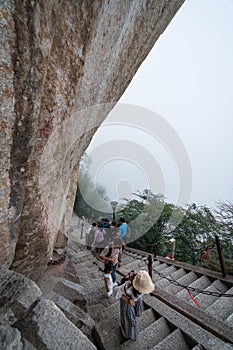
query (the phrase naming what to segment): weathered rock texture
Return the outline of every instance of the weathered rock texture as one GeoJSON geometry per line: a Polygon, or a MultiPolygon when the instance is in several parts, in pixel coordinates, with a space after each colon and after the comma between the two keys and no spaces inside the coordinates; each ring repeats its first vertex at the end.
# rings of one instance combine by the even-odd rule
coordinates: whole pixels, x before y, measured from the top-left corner
{"type": "Polygon", "coordinates": [[[32,281],[21,275],[13,271],[10,271],[0,266],[0,325],[3,326],[11,325],[21,318],[27,310],[42,294],[38,286],[32,281]]]}
{"type": "Polygon", "coordinates": [[[0,123],[1,137],[1,210],[0,214],[1,230],[1,248],[0,262],[36,280],[44,270],[58,238],[60,248],[66,234],[71,216],[76,188],[78,164],[95,131],[127,87],[139,66],[185,0],[78,0],[0,0],[0,60],[1,108],[2,114],[0,123]],[[85,108],[104,103],[108,105],[86,111],[85,108]]]}
{"type": "MultiPolygon", "coordinates": [[[[42,293],[38,286],[34,282],[22,275],[4,268],[0,266],[0,346],[1,350],[12,349],[22,350],[45,349],[53,350],[58,349],[96,349],[92,342],[71,322],[65,316],[61,310],[57,307],[53,301],[41,298],[42,293]]],[[[93,326],[90,321],[88,325],[93,326]]]]}

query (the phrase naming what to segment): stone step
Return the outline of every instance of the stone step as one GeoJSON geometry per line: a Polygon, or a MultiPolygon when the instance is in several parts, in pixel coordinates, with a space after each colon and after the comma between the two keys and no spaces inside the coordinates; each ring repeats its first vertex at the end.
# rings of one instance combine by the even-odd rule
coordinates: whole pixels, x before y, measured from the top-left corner
{"type": "Polygon", "coordinates": [[[224,324],[225,323],[229,326],[233,328],[233,313],[225,320],[224,324]]]}
{"type": "Polygon", "coordinates": [[[152,348],[154,350],[170,350],[168,349],[177,350],[189,350],[190,348],[186,342],[183,336],[181,331],[178,329],[177,329],[170,334],[157,345],[152,348]]]}
{"type": "MultiPolygon", "coordinates": [[[[218,300],[217,300],[213,303],[205,310],[206,312],[207,313],[218,320],[219,320],[224,322],[233,312],[233,297],[218,297],[218,300]]],[[[226,292],[226,294],[233,294],[233,287],[226,292]]]]}
{"type": "Polygon", "coordinates": [[[124,251],[124,255],[131,256],[132,256],[132,253],[130,251],[126,250],[124,251]]]}
{"type": "Polygon", "coordinates": [[[148,261],[148,257],[142,257],[141,260],[147,263],[148,261]]]}
{"type": "Polygon", "coordinates": [[[68,349],[72,350],[79,349],[91,350],[97,349],[92,342],[71,322],[68,319],[64,314],[51,300],[41,299],[39,302],[33,305],[34,307],[30,309],[23,319],[18,320],[14,325],[21,333],[22,337],[25,339],[37,349],[68,349]]]}
{"type": "MultiPolygon", "coordinates": [[[[195,298],[198,302],[200,304],[200,308],[203,310],[205,310],[207,308],[217,300],[218,300],[218,297],[210,295],[202,294],[204,293],[199,293],[195,298]]],[[[205,289],[205,291],[210,292],[218,292],[218,290],[214,287],[210,285],[210,286],[205,289]]],[[[191,299],[189,302],[192,304],[192,303],[191,299]]],[[[192,292],[191,292],[192,294],[194,293],[192,292]]]]}
{"type": "Polygon", "coordinates": [[[83,276],[80,276],[80,284],[84,286],[89,289],[90,287],[90,291],[91,291],[102,284],[104,279],[104,274],[102,271],[101,273],[96,275],[96,274],[87,275],[83,276]]]}
{"type": "Polygon", "coordinates": [[[87,281],[87,277],[89,277],[89,283],[93,283],[93,285],[96,281],[98,284],[98,280],[103,280],[104,276],[104,272],[102,271],[90,271],[88,272],[84,275],[79,275],[80,279],[80,282],[85,284],[85,281],[87,281]]]}
{"type": "MultiPolygon", "coordinates": [[[[184,286],[188,286],[189,285],[193,282],[198,279],[198,278],[197,274],[192,271],[186,274],[182,277],[177,280],[177,282],[184,285],[184,286]]],[[[182,287],[177,285],[173,285],[170,283],[164,290],[169,293],[174,295],[181,291],[184,288],[182,287]]]]}
{"type": "Polygon", "coordinates": [[[87,311],[86,304],[86,300],[84,296],[85,295],[86,295],[88,291],[82,286],[79,284],[68,281],[62,278],[60,278],[58,283],[54,286],[53,291],[54,292],[62,296],[70,301],[75,304],[79,306],[82,310],[86,312],[87,311]]]}
{"type": "Polygon", "coordinates": [[[123,261],[126,262],[124,261],[132,262],[136,260],[140,260],[145,262],[145,264],[148,260],[148,257],[147,256],[143,256],[139,254],[134,254],[134,255],[126,253],[128,252],[123,252],[123,261]]]}
{"type": "Polygon", "coordinates": [[[53,295],[51,295],[51,300],[58,306],[68,319],[86,335],[89,339],[93,340],[92,337],[92,332],[94,328],[94,322],[87,312],[86,313],[67,299],[56,293],[53,293],[53,295]]]}
{"type": "Polygon", "coordinates": [[[170,267],[171,266],[166,263],[163,263],[161,264],[160,265],[156,267],[156,271],[158,271],[162,273],[163,273],[164,270],[170,267]]]}
{"type": "Polygon", "coordinates": [[[0,265],[0,325],[2,326],[11,325],[19,319],[22,318],[25,313],[34,303],[42,294],[42,293],[37,284],[24,276],[13,271],[11,271],[0,265]]]}
{"type": "MultiPolygon", "coordinates": [[[[107,298],[104,286],[102,267],[104,266],[102,261],[98,261],[92,254],[90,256],[82,255],[83,261],[73,262],[80,283],[85,291],[85,299],[87,312],[95,322],[94,333],[99,345],[98,348],[108,350],[129,349],[133,343],[133,348],[140,349],[147,349],[143,344],[148,340],[148,350],[159,345],[166,338],[164,337],[157,342],[150,346],[150,332],[156,332],[155,324],[161,319],[165,320],[169,330],[169,334],[177,329],[183,337],[188,343],[190,349],[196,346],[200,346],[196,349],[212,349],[208,344],[212,344],[212,336],[206,331],[178,313],[171,317],[172,311],[158,312],[157,304],[152,308],[146,303],[148,309],[144,311],[142,315],[138,320],[137,330],[138,332],[137,342],[125,341],[120,330],[120,315],[119,311],[120,307],[119,302],[112,297],[107,298]],[[141,341],[141,346],[136,345],[141,341]]],[[[155,261],[153,265],[155,285],[163,285],[167,288],[167,292],[170,293],[170,289],[177,288],[164,278],[158,277],[155,272],[157,264],[158,271],[186,286],[190,284],[195,286],[195,280],[198,289],[206,288],[205,284],[208,278],[204,276],[199,278],[200,274],[188,271],[165,262],[155,261]]],[[[138,271],[140,269],[147,270],[146,262],[141,260],[141,256],[137,254],[129,255],[123,252],[122,266],[121,271],[125,274],[132,270],[138,271]]],[[[177,292],[181,295],[187,293],[187,289],[180,293],[182,287],[178,287],[177,292]]],[[[213,340],[220,344],[219,350],[223,342],[217,338],[213,340]]],[[[215,288],[222,288],[222,284],[218,286],[215,280],[215,288]]],[[[118,282],[123,277],[118,274],[117,275],[118,282]]],[[[163,303],[163,308],[167,310],[169,307],[163,303]]],[[[152,299],[157,299],[151,296],[143,296],[152,299]]],[[[230,322],[233,312],[228,316],[230,322]]],[[[83,310],[75,300],[73,302],[83,310]]],[[[157,333],[162,334],[162,330],[157,333]]],[[[75,276],[76,272],[72,274],[75,276]]],[[[174,349],[172,347],[167,349],[174,349]]]]}
{"type": "MultiPolygon", "coordinates": [[[[207,277],[204,275],[202,276],[193,282],[194,283],[189,284],[189,287],[196,288],[200,290],[204,290],[209,286],[211,285],[211,280],[207,277]]],[[[177,297],[187,302],[191,301],[190,300],[190,297],[186,289],[184,289],[182,290],[176,294],[177,297]]],[[[199,294],[197,291],[191,291],[192,295],[195,296],[199,294]]]]}
{"type": "Polygon", "coordinates": [[[121,349],[128,350],[133,350],[150,349],[161,341],[168,336],[171,331],[169,326],[165,319],[166,318],[161,317],[160,318],[150,325],[138,333],[136,342],[132,342],[131,340],[127,340],[122,346],[121,349]]]}
{"type": "Polygon", "coordinates": [[[124,339],[120,329],[119,317],[118,313],[112,317],[107,319],[102,320],[98,323],[95,324],[94,333],[95,338],[99,349],[104,349],[119,350],[121,345],[124,341],[124,339]]]}
{"type": "Polygon", "coordinates": [[[122,258],[122,262],[123,264],[127,264],[133,261],[135,260],[131,258],[132,257],[126,256],[123,254],[122,258]]]}
{"type": "Polygon", "coordinates": [[[163,264],[159,261],[157,259],[156,261],[154,261],[152,266],[154,267],[152,268],[157,268],[159,266],[163,264]]]}
{"type": "Polygon", "coordinates": [[[143,311],[141,317],[140,316],[137,320],[137,332],[139,333],[143,331],[146,327],[148,327],[158,319],[158,318],[155,313],[153,309],[151,308],[148,309],[143,311]]]}
{"type": "MultiPolygon", "coordinates": [[[[90,256],[89,259],[85,260],[87,261],[79,262],[77,265],[76,263],[76,268],[81,269],[86,267],[90,267],[97,266],[96,259],[90,256]]],[[[72,266],[73,268],[73,265],[72,266]]]]}
{"type": "MultiPolygon", "coordinates": [[[[194,298],[199,302],[201,309],[205,309],[218,300],[218,296],[208,295],[200,293],[194,298]]],[[[227,290],[227,286],[219,280],[215,280],[210,286],[205,289],[205,291],[210,292],[225,293],[227,290]]]]}
{"type": "Polygon", "coordinates": [[[75,274],[76,272],[77,276],[81,276],[85,275],[84,276],[90,273],[96,273],[100,271],[99,269],[100,268],[96,266],[84,267],[80,268],[78,264],[76,268],[75,269],[75,274]]]}
{"type": "Polygon", "coordinates": [[[23,349],[26,350],[36,350],[36,348],[30,343],[25,339],[21,337],[21,334],[17,328],[11,327],[8,325],[4,326],[0,325],[0,340],[1,350],[8,350],[12,349],[19,350],[23,349]]]}
{"type": "MultiPolygon", "coordinates": [[[[172,273],[168,276],[165,276],[171,278],[173,280],[177,280],[182,277],[186,275],[188,273],[182,268],[181,268],[177,270],[172,273]]],[[[172,284],[167,280],[163,278],[164,279],[159,280],[156,284],[159,288],[163,289],[167,286],[172,284]]]]}
{"type": "MultiPolygon", "coordinates": [[[[160,315],[166,319],[172,329],[180,329],[184,336],[192,346],[199,344],[203,349],[208,350],[219,350],[217,349],[226,350],[232,350],[233,348],[230,344],[223,341],[219,338],[184,316],[156,298],[146,294],[143,298],[144,302],[148,307],[152,307],[158,315],[160,315]]],[[[173,347],[169,347],[168,349],[173,349],[173,347]]]]}
{"type": "Polygon", "coordinates": [[[104,306],[103,303],[101,303],[94,305],[89,305],[88,308],[88,312],[93,320],[96,322],[94,323],[98,323],[105,319],[115,316],[119,316],[120,311],[119,302],[119,301],[114,298],[107,299],[111,304],[107,306],[104,306]]]}
{"type": "Polygon", "coordinates": [[[146,266],[145,262],[143,262],[140,260],[134,260],[134,261],[128,264],[123,264],[121,268],[122,273],[126,274],[130,271],[132,270],[137,271],[144,269],[147,270],[147,266],[146,266]]]}
{"type": "MultiPolygon", "coordinates": [[[[118,302],[118,313],[115,305],[114,308],[115,314],[111,317],[103,318],[100,322],[95,325],[95,336],[100,347],[107,350],[110,349],[119,349],[122,343],[126,342],[122,334],[120,328],[120,312],[119,310],[120,306],[118,302]]],[[[152,309],[148,309],[143,311],[141,317],[137,319],[138,325],[137,323],[137,328],[138,332],[143,331],[145,327],[147,327],[153,323],[156,319],[155,313],[152,309]]],[[[112,316],[109,313],[108,316],[112,316]]],[[[111,310],[111,307],[108,308],[111,310]]]]}
{"type": "Polygon", "coordinates": [[[64,271],[63,274],[63,278],[70,281],[75,283],[79,283],[80,282],[80,278],[75,274],[67,271],[64,271]]]}
{"type": "Polygon", "coordinates": [[[87,250],[85,246],[83,246],[74,240],[70,239],[68,239],[67,248],[66,246],[66,251],[72,259],[73,258],[79,258],[84,256],[89,255],[91,256],[92,254],[90,250],[87,250]]]}
{"type": "Polygon", "coordinates": [[[138,254],[133,252],[131,252],[131,256],[135,258],[139,257],[138,256],[138,254]]]}
{"type": "Polygon", "coordinates": [[[162,270],[162,271],[154,269],[153,270],[153,275],[154,279],[158,282],[160,280],[164,278],[160,276],[157,272],[158,271],[160,272],[165,276],[171,275],[173,273],[177,271],[177,270],[176,266],[172,265],[173,266],[168,266],[167,268],[162,270]]]}

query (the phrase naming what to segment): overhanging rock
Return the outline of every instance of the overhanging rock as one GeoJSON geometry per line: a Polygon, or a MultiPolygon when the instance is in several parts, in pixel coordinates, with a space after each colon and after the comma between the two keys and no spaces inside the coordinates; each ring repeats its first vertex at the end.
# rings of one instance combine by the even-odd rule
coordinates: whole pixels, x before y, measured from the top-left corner
{"type": "Polygon", "coordinates": [[[71,218],[77,182],[77,174],[79,161],[97,128],[123,93],[140,65],[185,0],[152,0],[68,1],[45,0],[39,1],[6,0],[0,2],[0,66],[1,102],[2,114],[0,127],[1,137],[1,207],[0,217],[2,241],[0,263],[37,280],[43,272],[52,253],[59,231],[66,235],[71,218]],[[96,105],[108,104],[99,110],[96,105]]]}

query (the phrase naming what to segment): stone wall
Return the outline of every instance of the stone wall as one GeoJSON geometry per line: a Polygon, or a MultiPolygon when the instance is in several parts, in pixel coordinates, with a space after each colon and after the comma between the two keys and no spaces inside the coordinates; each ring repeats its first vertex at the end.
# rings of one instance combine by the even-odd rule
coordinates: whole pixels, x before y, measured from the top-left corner
{"type": "Polygon", "coordinates": [[[0,60],[1,108],[2,114],[0,123],[1,137],[1,210],[0,214],[2,251],[0,258],[1,263],[36,280],[44,270],[56,244],[57,237],[66,236],[72,211],[77,181],[77,174],[79,161],[97,128],[123,93],[143,60],[185,0],[94,0],[14,0],[0,1],[0,27],[1,33],[0,60]]]}

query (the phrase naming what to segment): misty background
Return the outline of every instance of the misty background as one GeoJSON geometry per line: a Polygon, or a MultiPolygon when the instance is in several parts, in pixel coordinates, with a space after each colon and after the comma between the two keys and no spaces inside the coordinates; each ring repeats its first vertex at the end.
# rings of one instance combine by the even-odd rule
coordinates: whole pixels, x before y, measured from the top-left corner
{"type": "MultiPolygon", "coordinates": [[[[233,2],[229,0],[187,0],[184,4],[138,70],[131,83],[120,100],[119,104],[132,104],[145,109],[145,116],[148,109],[158,115],[169,124],[174,133],[181,141],[188,156],[192,171],[192,190],[186,202],[201,204],[205,204],[210,207],[215,207],[215,201],[224,200],[233,200],[232,128],[233,100],[233,63],[233,2]]],[[[117,122],[117,113],[113,110],[96,133],[86,152],[92,159],[96,166],[90,171],[94,181],[106,187],[108,197],[112,200],[130,199],[135,191],[142,191],[146,188],[154,189],[158,176],[160,184],[159,190],[165,197],[168,202],[176,203],[180,189],[180,175],[177,169],[176,159],[171,155],[171,150],[164,141],[149,133],[148,129],[138,128],[129,123],[117,122]],[[153,157],[150,165],[145,167],[132,156],[123,156],[121,151],[117,156],[119,142],[123,143],[124,147],[135,145],[135,152],[137,156],[137,146],[142,148],[141,158],[153,157]],[[149,178],[153,170],[153,181],[149,178]],[[100,149],[103,157],[98,158],[100,149]],[[112,150],[112,156],[107,150],[112,150]]],[[[122,105],[127,114],[127,105],[122,105]]],[[[183,169],[185,175],[185,165],[183,169]]]]}

